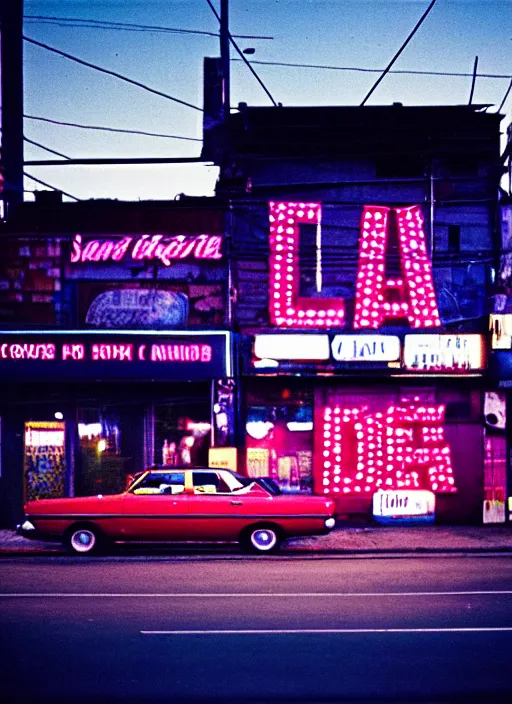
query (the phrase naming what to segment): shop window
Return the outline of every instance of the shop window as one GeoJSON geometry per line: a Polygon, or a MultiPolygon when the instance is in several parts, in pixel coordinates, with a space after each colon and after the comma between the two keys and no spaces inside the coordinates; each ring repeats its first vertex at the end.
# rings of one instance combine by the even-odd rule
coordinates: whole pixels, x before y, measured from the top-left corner
{"type": "Polygon", "coordinates": [[[210,403],[194,399],[193,401],[181,400],[175,403],[155,406],[154,413],[154,456],[156,465],[190,467],[208,467],[208,452],[210,445],[211,430],[210,403]]]}
{"type": "Polygon", "coordinates": [[[130,415],[122,420],[119,409],[113,407],[101,408],[83,408],[79,410],[78,431],[80,455],[80,466],[75,478],[75,491],[76,495],[107,494],[118,493],[125,488],[127,475],[135,471],[132,442],[136,440],[135,418],[130,415]]]}
{"type": "Polygon", "coordinates": [[[295,395],[285,389],[281,404],[254,406],[249,406],[246,418],[246,459],[247,473],[249,477],[267,477],[274,481],[284,493],[299,492],[310,493],[312,488],[313,410],[312,403],[299,400],[295,395]]]}

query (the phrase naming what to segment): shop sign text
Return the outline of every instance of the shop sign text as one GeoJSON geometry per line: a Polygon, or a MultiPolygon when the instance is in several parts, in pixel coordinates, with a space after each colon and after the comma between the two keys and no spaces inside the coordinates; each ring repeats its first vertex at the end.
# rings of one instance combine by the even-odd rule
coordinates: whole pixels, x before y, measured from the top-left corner
{"type": "Polygon", "coordinates": [[[398,360],[400,356],[400,339],[395,336],[373,335],[336,335],[331,344],[332,354],[334,361],[345,362],[385,362],[398,360]]]}
{"type": "Polygon", "coordinates": [[[74,264],[92,262],[119,262],[128,258],[134,261],[156,261],[168,266],[176,261],[190,258],[194,259],[217,260],[222,258],[222,236],[205,234],[168,236],[160,234],[145,234],[136,236],[128,235],[118,239],[100,238],[84,242],[81,234],[76,234],[72,242],[72,248],[70,262],[74,264]]]}
{"type": "Polygon", "coordinates": [[[207,363],[212,361],[213,352],[210,344],[178,343],[156,343],[150,344],[112,343],[108,342],[88,345],[81,343],[63,343],[59,350],[54,343],[3,343],[0,347],[0,360],[31,360],[50,361],[58,359],[65,361],[108,361],[131,362],[136,361],[149,362],[192,362],[207,363]]]}

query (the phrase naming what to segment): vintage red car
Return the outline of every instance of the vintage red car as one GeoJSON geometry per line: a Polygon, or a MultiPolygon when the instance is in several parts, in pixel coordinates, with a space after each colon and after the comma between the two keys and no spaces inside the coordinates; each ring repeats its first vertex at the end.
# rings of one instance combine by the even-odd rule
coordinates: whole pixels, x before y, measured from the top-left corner
{"type": "Polygon", "coordinates": [[[25,520],[18,528],[18,533],[29,538],[63,541],[75,554],[89,554],[104,549],[112,542],[199,541],[237,541],[251,552],[268,553],[276,551],[284,540],[291,537],[326,534],[335,526],[334,501],[322,496],[281,494],[272,481],[250,479],[223,469],[184,469],[169,468],[147,470],[135,476],[125,491],[119,494],[68,498],[42,499],[25,504],[25,520]]]}

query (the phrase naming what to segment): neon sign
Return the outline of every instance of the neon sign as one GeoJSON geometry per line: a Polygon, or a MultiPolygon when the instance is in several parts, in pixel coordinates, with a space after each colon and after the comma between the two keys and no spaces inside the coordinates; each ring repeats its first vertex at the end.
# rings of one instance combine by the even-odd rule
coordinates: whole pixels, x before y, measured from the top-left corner
{"type": "Polygon", "coordinates": [[[135,261],[151,261],[158,260],[166,266],[170,266],[174,261],[190,258],[212,260],[222,259],[222,236],[202,234],[198,235],[185,235],[167,236],[160,234],[151,235],[147,234],[136,236],[127,235],[117,240],[112,240],[104,238],[92,240],[84,243],[80,234],[76,234],[72,242],[72,249],[70,259],[71,264],[91,262],[119,262],[125,259],[129,252],[129,257],[135,261]]]}
{"type": "MultiPolygon", "coordinates": [[[[157,362],[200,362],[205,363],[212,361],[212,347],[207,344],[145,344],[135,345],[131,343],[102,343],[91,345],[88,361],[131,361],[135,360],[157,362]]],[[[50,343],[12,344],[3,343],[0,348],[0,358],[11,360],[36,360],[51,361],[56,359],[56,346],[50,343]]],[[[64,361],[81,361],[86,359],[87,347],[82,343],[67,344],[63,343],[60,353],[60,358],[64,361]]]]}
{"type": "Polygon", "coordinates": [[[382,412],[369,413],[366,407],[346,408],[336,406],[323,408],[323,442],[320,474],[317,478],[324,494],[372,495],[377,490],[404,490],[421,489],[439,493],[451,493],[456,491],[450,448],[445,439],[443,426],[445,406],[441,404],[421,404],[416,402],[411,404],[391,406],[382,412]]]}
{"type": "Polygon", "coordinates": [[[197,380],[230,377],[232,369],[231,362],[231,337],[228,331],[197,331],[172,332],[110,331],[26,331],[0,332],[0,379],[43,379],[60,381],[69,380],[102,379],[197,380]]]}
{"type": "MultiPolygon", "coordinates": [[[[363,210],[360,227],[359,256],[353,329],[377,329],[389,320],[406,318],[412,328],[437,327],[441,325],[432,275],[431,263],[427,253],[421,206],[415,205],[405,208],[366,205],[363,210]],[[393,278],[386,277],[386,260],[390,212],[396,217],[399,246],[401,275],[393,278]]],[[[320,235],[322,203],[269,202],[270,244],[269,310],[271,323],[279,327],[325,328],[330,327],[343,327],[345,323],[345,304],[343,298],[308,298],[299,296],[299,223],[315,224],[317,228],[317,251],[321,252],[320,235]]],[[[317,270],[317,285],[321,283],[321,276],[317,270]]]]}

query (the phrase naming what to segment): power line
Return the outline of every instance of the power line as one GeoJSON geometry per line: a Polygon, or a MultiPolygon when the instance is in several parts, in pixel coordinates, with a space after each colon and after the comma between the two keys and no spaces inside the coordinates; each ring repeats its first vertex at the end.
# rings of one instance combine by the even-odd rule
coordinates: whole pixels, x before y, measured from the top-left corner
{"type": "MultiPolygon", "coordinates": [[[[74,26],[78,27],[83,26],[107,29],[112,29],[141,31],[153,31],[184,34],[193,34],[209,36],[218,38],[219,34],[214,32],[198,30],[191,30],[161,26],[147,25],[119,22],[107,20],[55,17],[50,16],[24,15],[24,19],[40,21],[47,24],[56,24],[63,21],[67,24],[59,26],[69,26],[69,23],[77,23],[74,26]]],[[[260,35],[233,35],[234,37],[242,39],[274,40],[271,36],[260,35]]]]}
{"type": "MultiPolygon", "coordinates": [[[[71,159],[68,156],[55,150],[51,149],[40,143],[32,140],[23,135],[23,140],[28,143],[32,144],[48,152],[56,155],[61,157],[65,159],[71,159]]],[[[2,133],[2,129],[0,126],[0,133],[2,133]]]]}
{"type": "MultiPolygon", "coordinates": [[[[251,60],[252,64],[287,67],[292,68],[302,68],[317,69],[339,71],[348,71],[368,73],[382,73],[383,69],[378,69],[358,67],[306,64],[286,62],[280,62],[257,60],[251,60]]],[[[389,70],[388,73],[396,74],[417,75],[443,76],[450,77],[472,77],[473,73],[415,70],[402,70],[396,69],[394,70],[389,70]]],[[[477,78],[502,79],[512,79],[512,74],[487,74],[479,73],[477,78]]],[[[235,62],[239,62],[241,59],[231,59],[235,62]]]]}
{"type": "Polygon", "coordinates": [[[34,120],[46,122],[62,126],[67,126],[84,129],[95,130],[119,133],[137,134],[139,135],[163,138],[183,140],[189,141],[202,142],[202,139],[189,137],[147,132],[143,131],[108,127],[82,124],[59,121],[39,116],[35,116],[24,114],[24,118],[34,120]]]}
{"type": "Polygon", "coordinates": [[[32,140],[24,136],[23,138],[26,142],[34,145],[48,152],[56,155],[61,157],[65,159],[70,159],[70,157],[57,151],[47,147],[40,143],[32,140]]]}
{"type": "Polygon", "coordinates": [[[404,50],[424,21],[438,0],[432,0],[430,4],[407,38],[398,51],[394,56],[386,68],[367,94],[361,103],[361,106],[364,106],[370,96],[371,96],[390,69],[395,62],[404,50]]]}
{"type": "Polygon", "coordinates": [[[61,189],[58,189],[44,181],[40,179],[35,177],[24,171],[23,174],[34,181],[51,189],[52,190],[57,191],[62,193],[68,197],[76,201],[80,201],[80,199],[73,195],[61,189]]]}
{"type": "MultiPolygon", "coordinates": [[[[246,64],[265,92],[273,104],[273,105],[277,107],[277,103],[276,102],[265,85],[244,55],[234,40],[232,35],[228,31],[228,37],[233,46],[242,59],[246,64]]],[[[221,19],[219,15],[213,5],[211,0],[206,0],[210,8],[220,24],[221,19]]]]}
{"type": "Polygon", "coordinates": [[[500,105],[497,112],[500,113],[506,101],[509,94],[512,89],[512,80],[511,80],[500,105]]]}
{"type": "Polygon", "coordinates": [[[202,108],[152,88],[142,83],[129,78],[118,73],[101,67],[95,64],[90,63],[43,43],[39,42],[24,35],[23,39],[28,42],[69,59],[83,65],[101,72],[115,77],[126,82],[139,87],[149,92],[160,96],[182,105],[186,106],[198,111],[203,112],[202,108]]]}

